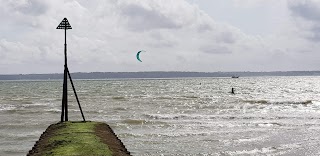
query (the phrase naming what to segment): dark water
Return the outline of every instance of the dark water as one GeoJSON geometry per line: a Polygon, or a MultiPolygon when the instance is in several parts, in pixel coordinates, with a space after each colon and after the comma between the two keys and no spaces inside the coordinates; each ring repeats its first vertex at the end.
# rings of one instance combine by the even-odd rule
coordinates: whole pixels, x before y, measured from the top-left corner
{"type": "MultiPolygon", "coordinates": [[[[88,120],[100,121],[108,123],[133,155],[247,155],[320,155],[320,94],[320,77],[255,77],[234,79],[228,78],[165,79],[153,80],[76,80],[75,84],[85,115],[88,120]],[[229,94],[233,86],[236,94],[229,94]]],[[[7,156],[26,155],[40,135],[50,124],[59,122],[62,91],[62,81],[0,81],[0,155],[7,156]]],[[[81,115],[77,107],[75,98],[69,90],[69,120],[81,120],[81,115]]]]}

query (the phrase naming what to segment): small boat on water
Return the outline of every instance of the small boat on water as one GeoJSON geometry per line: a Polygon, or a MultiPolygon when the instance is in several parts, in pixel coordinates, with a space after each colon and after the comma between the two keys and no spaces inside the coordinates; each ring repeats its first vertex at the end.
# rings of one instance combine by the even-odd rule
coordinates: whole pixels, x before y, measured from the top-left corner
{"type": "Polygon", "coordinates": [[[239,76],[233,76],[230,78],[239,78],[239,76]]]}

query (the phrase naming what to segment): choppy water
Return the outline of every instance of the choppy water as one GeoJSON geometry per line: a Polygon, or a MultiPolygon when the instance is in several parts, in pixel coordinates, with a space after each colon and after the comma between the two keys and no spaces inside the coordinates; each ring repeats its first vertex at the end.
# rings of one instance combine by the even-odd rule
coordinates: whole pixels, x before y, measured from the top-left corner
{"type": "MultiPolygon", "coordinates": [[[[167,79],[153,80],[76,80],[75,84],[85,115],[88,120],[100,121],[108,123],[133,155],[141,156],[146,155],[320,155],[320,77],[255,77],[234,79],[228,78],[167,79]],[[229,93],[233,87],[237,90],[235,96],[229,93]]],[[[62,92],[62,81],[0,81],[0,156],[8,156],[25,155],[31,148],[42,132],[51,124],[60,121],[60,109],[62,92]]],[[[74,97],[69,96],[69,120],[82,120],[74,97]]],[[[69,95],[73,94],[70,89],[69,95]]]]}

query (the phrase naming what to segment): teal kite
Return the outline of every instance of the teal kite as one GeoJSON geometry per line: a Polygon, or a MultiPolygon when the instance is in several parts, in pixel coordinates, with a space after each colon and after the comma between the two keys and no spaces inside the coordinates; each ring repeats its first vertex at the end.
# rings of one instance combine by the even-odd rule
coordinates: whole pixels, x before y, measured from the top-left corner
{"type": "Polygon", "coordinates": [[[143,61],[140,59],[140,53],[144,51],[139,51],[136,55],[137,60],[141,62],[143,61]]]}

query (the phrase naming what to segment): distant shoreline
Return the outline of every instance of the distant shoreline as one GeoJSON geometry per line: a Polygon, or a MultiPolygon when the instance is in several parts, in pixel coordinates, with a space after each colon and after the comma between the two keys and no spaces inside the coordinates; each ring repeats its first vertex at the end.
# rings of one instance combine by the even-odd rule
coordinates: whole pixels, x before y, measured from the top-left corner
{"type": "MultiPolygon", "coordinates": [[[[152,78],[193,78],[200,77],[198,78],[205,77],[230,77],[234,76],[245,77],[278,76],[320,76],[320,71],[284,71],[262,72],[173,72],[171,71],[167,72],[163,72],[158,72],[95,72],[85,73],[79,72],[75,73],[71,73],[73,79],[140,79],[147,78],[145,79],[152,78]]],[[[56,80],[63,79],[63,73],[55,73],[53,74],[16,74],[0,75],[0,80],[56,80]]]]}

